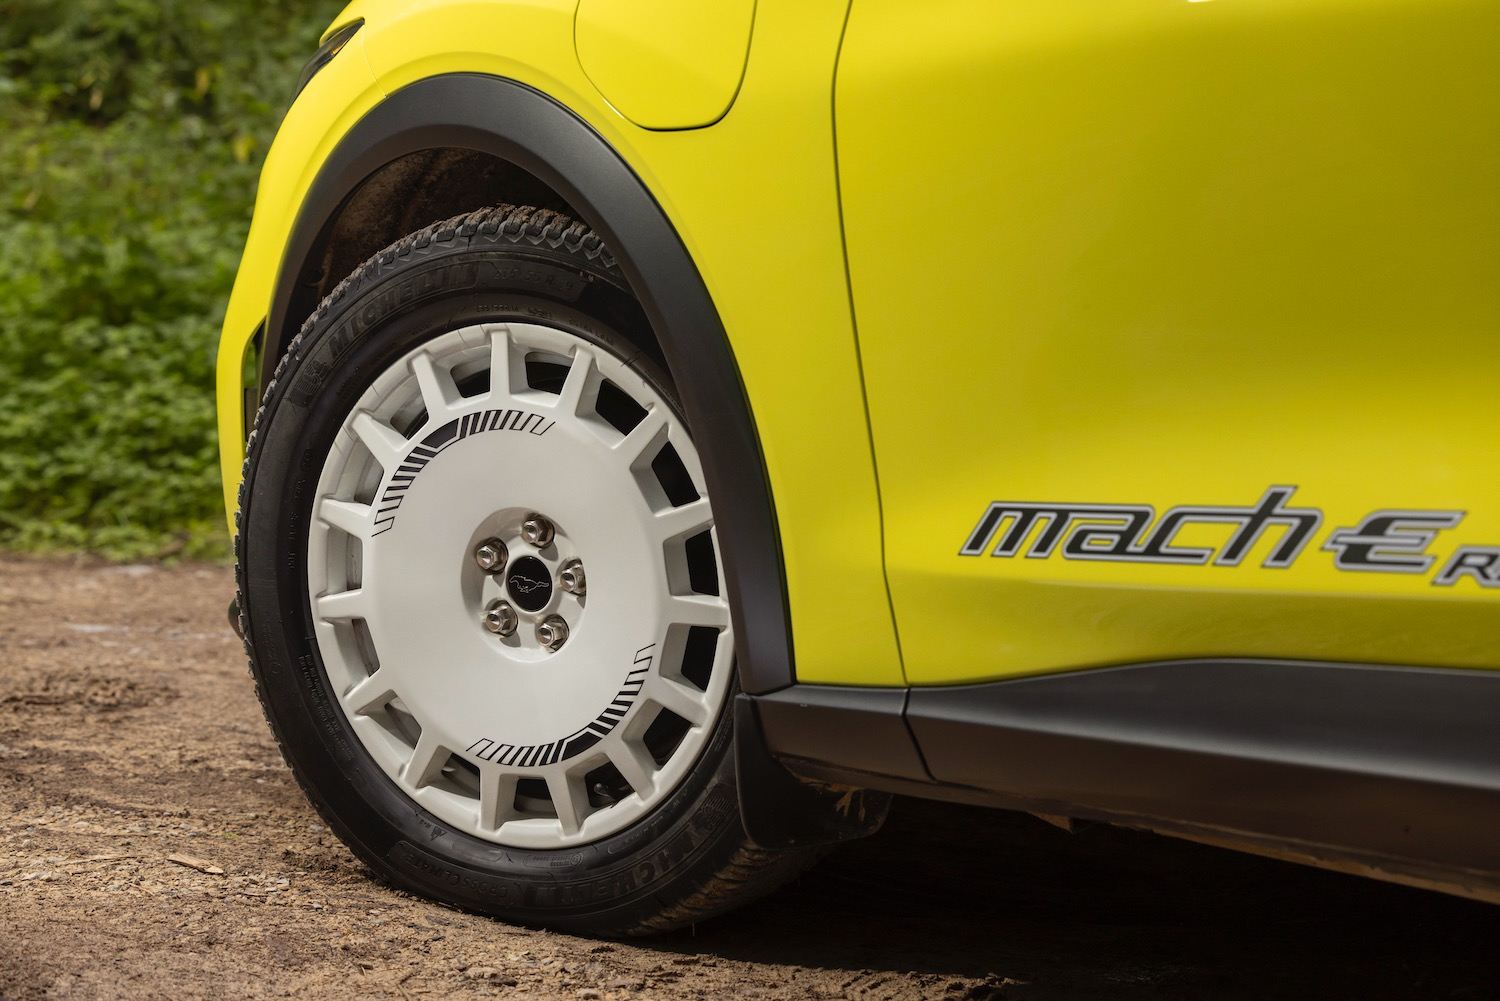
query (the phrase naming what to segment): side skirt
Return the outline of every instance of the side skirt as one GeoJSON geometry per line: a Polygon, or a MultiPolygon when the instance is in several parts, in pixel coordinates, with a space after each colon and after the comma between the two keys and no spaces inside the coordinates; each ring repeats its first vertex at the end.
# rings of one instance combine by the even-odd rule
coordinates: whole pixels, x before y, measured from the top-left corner
{"type": "Polygon", "coordinates": [[[1500,673],[1351,664],[1219,659],[1133,665],[967,686],[880,690],[799,685],[753,699],[769,753],[800,777],[895,792],[1113,822],[1490,898],[1500,888],[1500,673]]]}

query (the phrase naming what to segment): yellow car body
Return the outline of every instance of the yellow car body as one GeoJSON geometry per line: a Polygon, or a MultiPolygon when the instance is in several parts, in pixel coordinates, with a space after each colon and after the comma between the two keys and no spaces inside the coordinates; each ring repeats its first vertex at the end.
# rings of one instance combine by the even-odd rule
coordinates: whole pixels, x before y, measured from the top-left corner
{"type": "MultiPolygon", "coordinates": [[[[1500,7],[1482,0],[1052,0],[1044,4],[607,0],[355,0],[334,25],[363,24],[296,97],[267,159],[219,354],[220,435],[227,507],[236,509],[248,414],[304,315],[290,315],[289,275],[332,285],[295,236],[301,218],[335,226],[354,186],[322,205],[319,181],[371,116],[438,79],[510,80],[566,109],[630,170],[680,241],[717,313],[745,399],[774,521],[792,673],[781,679],[739,667],[773,757],[805,778],[1108,819],[1489,897],[1495,860],[1444,851],[1443,799],[1412,797],[1394,814],[1349,805],[1350,824],[1419,830],[1355,845],[1340,829],[1276,820],[1307,807],[1295,782],[1278,805],[1276,761],[1350,776],[1351,798],[1372,775],[1456,790],[1455,826],[1500,790],[1500,749],[1478,738],[1447,754],[1412,746],[1394,710],[1415,704],[1421,733],[1441,731],[1450,703],[1404,681],[1357,712],[1360,685],[1308,683],[1294,665],[1458,682],[1454,703],[1485,704],[1500,660],[1500,465],[1484,399],[1500,367],[1500,7]],[[1037,678],[1070,684],[1143,665],[1171,665],[1143,687],[1098,689],[1138,714],[1124,732],[1102,717],[1006,703],[1015,727],[1056,737],[1086,715],[1087,741],[1113,734],[1142,755],[1130,768],[1174,770],[1167,747],[1272,764],[1252,780],[1254,809],[1224,790],[1239,772],[1193,772],[1159,801],[1128,795],[1135,771],[1076,781],[1069,746],[936,735],[976,694],[922,717],[919,697],[1037,678]],[[837,753],[807,734],[851,706],[875,712],[912,750],[837,753]],[[1324,707],[1369,725],[1347,744],[1319,744],[1324,707]],[[994,758],[1009,748],[1057,766],[1035,781],[994,758]],[[1252,671],[1215,695],[1214,664],[1252,671]],[[1214,726],[1263,696],[1262,715],[1214,726]],[[1152,715],[1183,695],[1182,716],[1152,715]],[[1305,714],[1277,729],[1280,706],[1305,714]]],[[[420,138],[362,153],[365,177],[430,140],[420,138]]],[[[376,225],[354,260],[374,254],[396,230],[376,225]]],[[[476,206],[458,200],[420,226],[476,206]]]]}

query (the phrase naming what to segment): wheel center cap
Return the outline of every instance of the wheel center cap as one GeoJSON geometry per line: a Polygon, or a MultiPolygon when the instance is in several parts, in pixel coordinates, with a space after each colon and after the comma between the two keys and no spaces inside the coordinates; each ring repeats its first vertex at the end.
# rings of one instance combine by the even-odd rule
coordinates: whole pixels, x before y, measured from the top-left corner
{"type": "Polygon", "coordinates": [[[552,597],[553,587],[550,572],[542,561],[532,556],[523,556],[513,561],[506,575],[506,587],[513,601],[526,611],[535,612],[547,606],[552,597]]]}

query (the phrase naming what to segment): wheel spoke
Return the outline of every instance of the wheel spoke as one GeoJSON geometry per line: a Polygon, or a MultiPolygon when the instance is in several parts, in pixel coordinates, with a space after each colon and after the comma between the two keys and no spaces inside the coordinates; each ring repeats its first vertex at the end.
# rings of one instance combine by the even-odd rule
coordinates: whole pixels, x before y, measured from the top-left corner
{"type": "Polygon", "coordinates": [[[341,697],[341,702],[351,714],[366,715],[387,705],[397,694],[379,670],[376,673],[360,681],[341,697]]]}
{"type": "Polygon", "coordinates": [[[726,602],[721,597],[710,595],[679,595],[672,598],[668,604],[666,613],[668,622],[690,626],[704,626],[722,628],[729,624],[729,610],[726,602]]]}
{"type": "Polygon", "coordinates": [[[701,726],[709,720],[710,712],[703,693],[686,685],[658,675],[652,678],[645,691],[646,698],[683,719],[694,726],[701,726]]]}
{"type": "Polygon", "coordinates": [[[701,531],[712,526],[714,520],[708,498],[700,498],[682,506],[668,509],[656,513],[654,523],[657,538],[664,542],[701,531]]]}
{"type": "Polygon", "coordinates": [[[361,412],[352,423],[352,429],[387,474],[393,472],[401,463],[410,451],[411,443],[392,427],[377,420],[367,412],[361,412]]]}
{"type": "Polygon", "coordinates": [[[571,837],[579,832],[584,814],[580,810],[580,805],[587,802],[586,791],[581,788],[582,784],[581,778],[560,774],[552,774],[547,777],[546,784],[564,834],[571,837]]]}
{"type": "Polygon", "coordinates": [[[318,516],[324,523],[361,539],[369,539],[373,529],[374,517],[374,508],[370,505],[327,498],[320,502],[318,516]]]}
{"type": "Polygon", "coordinates": [[[402,771],[401,782],[414,790],[430,784],[438,778],[451,756],[451,751],[444,747],[430,731],[424,731],[418,739],[416,747],[402,771]]]}
{"type": "Polygon", "coordinates": [[[560,391],[557,407],[562,412],[576,415],[592,410],[596,404],[598,381],[595,377],[596,368],[592,352],[580,347],[574,353],[573,360],[560,391]]]}
{"type": "Polygon", "coordinates": [[[513,392],[512,377],[512,343],[509,328],[503,325],[489,325],[485,328],[491,339],[490,370],[490,390],[492,395],[497,394],[509,395],[513,392]]]}
{"type": "Polygon", "coordinates": [[[654,790],[656,765],[645,746],[628,741],[610,741],[607,751],[609,759],[634,792],[645,798],[654,790]]]}
{"type": "Polygon", "coordinates": [[[419,390],[430,419],[451,410],[461,399],[461,395],[449,373],[439,371],[434,365],[431,355],[424,351],[415,355],[411,360],[411,369],[418,382],[419,390]]]}
{"type": "Polygon", "coordinates": [[[669,427],[666,416],[654,408],[619,442],[613,446],[613,452],[624,460],[625,465],[630,468],[648,464],[655,457],[667,440],[669,427]]]}
{"type": "Polygon", "coordinates": [[[503,772],[497,767],[480,767],[480,791],[479,824],[482,829],[492,831],[498,830],[505,822],[516,815],[514,804],[519,775],[503,772]]]}
{"type": "Polygon", "coordinates": [[[369,618],[372,612],[372,603],[361,588],[351,590],[322,596],[316,599],[316,608],[318,617],[326,621],[345,621],[361,618],[369,618]]]}

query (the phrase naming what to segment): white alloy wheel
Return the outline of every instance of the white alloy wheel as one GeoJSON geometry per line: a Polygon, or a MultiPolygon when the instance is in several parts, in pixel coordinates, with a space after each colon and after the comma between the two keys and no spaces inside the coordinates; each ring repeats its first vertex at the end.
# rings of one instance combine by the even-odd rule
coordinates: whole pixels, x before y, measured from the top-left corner
{"type": "Polygon", "coordinates": [[[308,537],[307,594],[319,652],[337,703],[365,751],[405,795],[452,829],[510,848],[553,849],[585,844],[623,830],[656,808],[688,774],[715,728],[731,683],[733,641],[706,486],[694,446],[664,391],[605,344],[556,327],[521,322],[486,322],[451,330],[423,343],[375,377],[344,421],[318,479],[308,537]]]}

